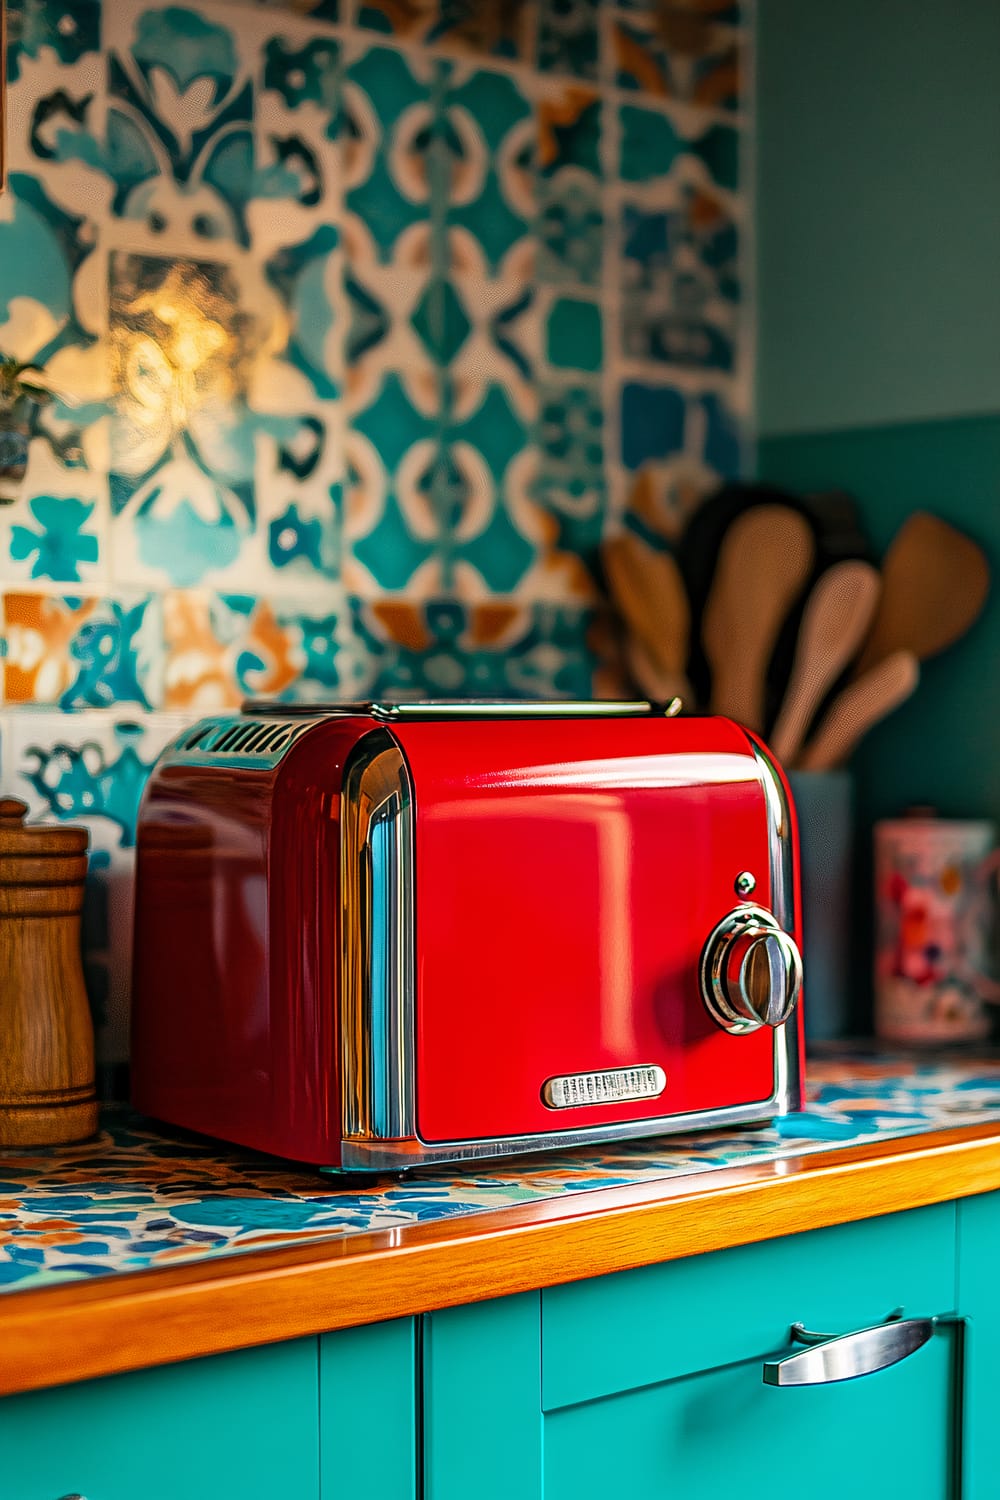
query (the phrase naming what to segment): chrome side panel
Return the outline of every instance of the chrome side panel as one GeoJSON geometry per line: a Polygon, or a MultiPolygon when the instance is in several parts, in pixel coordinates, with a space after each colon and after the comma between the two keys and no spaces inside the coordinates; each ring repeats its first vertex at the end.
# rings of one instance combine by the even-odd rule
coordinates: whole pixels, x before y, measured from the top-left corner
{"type": "Polygon", "coordinates": [[[386,730],[375,730],[360,740],[345,768],[341,797],[341,1078],[342,1133],[346,1152],[350,1143],[378,1143],[415,1134],[414,1071],[413,794],[408,769],[398,746],[386,730]]]}

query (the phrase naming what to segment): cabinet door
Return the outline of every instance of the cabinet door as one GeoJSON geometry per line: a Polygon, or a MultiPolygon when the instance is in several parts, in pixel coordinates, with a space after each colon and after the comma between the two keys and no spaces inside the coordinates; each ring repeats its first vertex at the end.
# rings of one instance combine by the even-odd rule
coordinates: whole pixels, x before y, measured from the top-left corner
{"type": "Polygon", "coordinates": [[[966,1500],[995,1500],[1000,1488],[1000,1425],[997,1420],[1000,1392],[1000,1193],[995,1192],[964,1200],[959,1204],[958,1243],[959,1247],[958,1292],[960,1309],[967,1315],[966,1500]]]}
{"type": "Polygon", "coordinates": [[[790,1351],[792,1323],[836,1336],[882,1322],[901,1305],[909,1318],[951,1312],[955,1293],[955,1214],[953,1204],[931,1208],[550,1289],[533,1301],[519,1298],[433,1315],[427,1346],[427,1500],[499,1500],[515,1492],[521,1500],[608,1500],[608,1494],[683,1500],[772,1500],[776,1485],[792,1483],[816,1500],[873,1500],[899,1494],[910,1500],[943,1500],[955,1490],[961,1384],[957,1330],[946,1324],[907,1359],[857,1380],[793,1389],[763,1384],[763,1360],[790,1351]]]}
{"type": "Polygon", "coordinates": [[[417,1392],[418,1322],[413,1319],[403,1319],[326,1335],[320,1340],[320,1443],[322,1500],[415,1500],[417,1489],[417,1392]]]}
{"type": "Polygon", "coordinates": [[[58,1500],[67,1495],[91,1500],[179,1500],[317,1500],[319,1489],[318,1396],[318,1342],[309,1338],[242,1353],[220,1356],[0,1400],[0,1493],[4,1500],[58,1500]]]}
{"type": "Polygon", "coordinates": [[[922,1347],[897,1364],[857,1379],[799,1388],[776,1388],[762,1382],[763,1360],[791,1349],[790,1324],[837,1336],[883,1322],[900,1306],[909,1317],[944,1314],[954,1309],[955,1210],[950,1204],[816,1232],[552,1290],[542,1297],[544,1500],[603,1500],[611,1483],[626,1493],[717,1500],[738,1488],[742,1500],[772,1496],[777,1478],[792,1471],[812,1500],[904,1495],[910,1500],[941,1500],[953,1493],[961,1386],[957,1330],[945,1325],[922,1347]]]}

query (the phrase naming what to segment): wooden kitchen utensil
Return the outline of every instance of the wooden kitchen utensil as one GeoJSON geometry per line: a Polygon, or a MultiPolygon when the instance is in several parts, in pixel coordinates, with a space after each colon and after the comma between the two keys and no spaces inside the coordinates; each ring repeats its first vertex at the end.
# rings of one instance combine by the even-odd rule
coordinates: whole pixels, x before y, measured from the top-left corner
{"type": "Polygon", "coordinates": [[[816,733],[806,746],[798,764],[799,770],[828,771],[844,764],[863,735],[877,722],[908,698],[916,687],[919,677],[919,663],[913,652],[897,651],[876,664],[862,676],[849,683],[835,699],[816,733]]]}
{"type": "Polygon", "coordinates": [[[626,662],[632,678],[644,697],[657,704],[667,703],[676,697],[681,699],[683,705],[689,709],[693,706],[690,699],[684,697],[690,690],[686,678],[681,674],[665,673],[650,658],[642,641],[633,635],[629,635],[625,649],[626,662]]]}
{"type": "Polygon", "coordinates": [[[97,1126],[93,1029],[83,978],[80,945],[80,919],[86,874],[88,833],[81,827],[25,826],[26,804],[13,798],[0,799],[0,1148],[47,1145],[79,1140],[93,1134],[97,1126]]]}
{"type": "Polygon", "coordinates": [[[974,541],[936,516],[917,511],[903,524],[889,548],[882,566],[882,594],[872,629],[856,667],[859,675],[897,650],[909,650],[921,661],[942,651],[968,630],[985,604],[990,582],[989,567],[984,554],[974,541]]]}
{"type": "Polygon", "coordinates": [[[724,535],[702,623],[702,639],[712,678],[711,711],[726,714],[757,733],[763,729],[767,667],[781,627],[808,579],[815,555],[814,532],[804,516],[781,505],[762,505],[737,516],[724,535]]]}
{"type": "Polygon", "coordinates": [[[836,563],[820,577],[808,598],[802,616],[792,671],[781,710],[769,737],[770,746],[781,761],[792,765],[814,716],[825,695],[853,660],[870,626],[879,599],[880,579],[876,567],[862,561],[853,560],[836,563]]]}
{"type": "MultiPolygon", "coordinates": [[[[685,677],[689,639],[689,609],[684,584],[674,558],[667,552],[655,550],[632,532],[623,531],[605,540],[602,549],[602,560],[611,596],[633,637],[640,645],[639,659],[648,663],[658,679],[671,685],[670,697],[677,695],[690,702],[690,692],[685,677]]],[[[647,690],[637,671],[637,681],[647,690]]]]}

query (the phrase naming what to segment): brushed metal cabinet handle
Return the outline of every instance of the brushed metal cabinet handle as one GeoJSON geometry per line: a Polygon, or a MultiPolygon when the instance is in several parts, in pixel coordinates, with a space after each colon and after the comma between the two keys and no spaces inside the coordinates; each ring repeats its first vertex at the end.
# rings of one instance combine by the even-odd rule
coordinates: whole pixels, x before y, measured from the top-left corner
{"type": "Polygon", "coordinates": [[[828,1384],[865,1376],[902,1361],[911,1355],[931,1338],[938,1320],[934,1318],[895,1319],[838,1336],[810,1333],[800,1324],[792,1325],[791,1340],[808,1346],[781,1358],[764,1361],[762,1371],[764,1384],[784,1387],[828,1384]]]}

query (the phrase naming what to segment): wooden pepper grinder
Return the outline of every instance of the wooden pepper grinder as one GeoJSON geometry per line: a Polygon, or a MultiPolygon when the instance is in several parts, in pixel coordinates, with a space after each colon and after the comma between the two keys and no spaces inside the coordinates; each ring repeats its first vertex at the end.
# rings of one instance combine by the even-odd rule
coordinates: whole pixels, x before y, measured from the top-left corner
{"type": "Polygon", "coordinates": [[[81,1140],[97,1129],[93,1027],[84,985],[80,947],[80,920],[87,864],[88,832],[81,827],[25,826],[26,805],[17,799],[0,799],[0,1148],[49,1145],[81,1140]]]}

